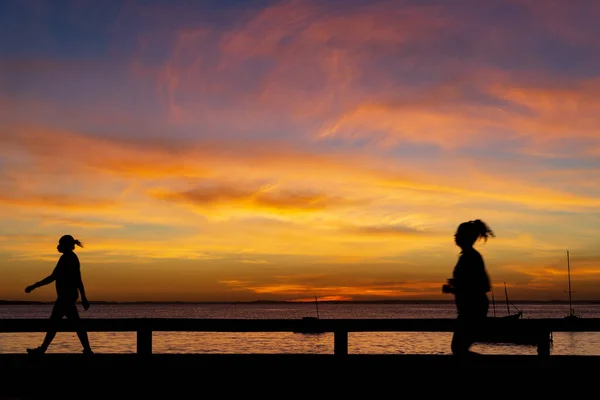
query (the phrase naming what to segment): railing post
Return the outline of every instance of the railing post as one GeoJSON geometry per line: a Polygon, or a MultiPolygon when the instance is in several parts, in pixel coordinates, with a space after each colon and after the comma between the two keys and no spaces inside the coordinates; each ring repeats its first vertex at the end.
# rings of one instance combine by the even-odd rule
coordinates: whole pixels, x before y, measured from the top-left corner
{"type": "Polygon", "coordinates": [[[550,356],[550,332],[544,332],[544,334],[540,335],[540,338],[538,342],[537,348],[537,352],[539,356],[550,356]]]}
{"type": "Polygon", "coordinates": [[[152,330],[145,328],[140,328],[137,332],[137,355],[152,355],[152,330]]]}
{"type": "Polygon", "coordinates": [[[334,331],[334,355],[343,356],[348,355],[348,331],[334,331]]]}

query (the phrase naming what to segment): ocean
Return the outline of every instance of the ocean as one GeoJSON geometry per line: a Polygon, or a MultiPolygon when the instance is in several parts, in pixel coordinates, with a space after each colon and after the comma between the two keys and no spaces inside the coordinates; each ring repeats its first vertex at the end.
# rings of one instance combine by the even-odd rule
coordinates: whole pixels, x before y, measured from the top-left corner
{"type": "MultiPolygon", "coordinates": [[[[196,332],[154,332],[153,337],[153,353],[235,353],[239,354],[260,353],[282,353],[333,354],[333,334],[308,335],[293,333],[262,332],[250,333],[196,332]]],[[[263,304],[93,304],[85,313],[79,305],[81,318],[229,318],[252,319],[297,319],[307,316],[316,316],[315,304],[307,303],[263,304]]],[[[350,332],[349,337],[349,354],[450,354],[451,333],[409,332],[350,332]]],[[[319,303],[319,318],[326,319],[361,318],[366,319],[393,318],[456,318],[454,304],[343,304],[319,303]]],[[[600,355],[600,333],[588,332],[560,333],[553,333],[552,354],[569,355],[600,355]]],[[[89,332],[90,342],[95,353],[136,353],[136,332],[89,332]]],[[[0,353],[24,353],[27,347],[36,347],[41,344],[44,333],[0,333],[0,353]]],[[[0,318],[49,318],[52,305],[0,305],[0,318]]],[[[561,318],[568,314],[568,305],[558,304],[515,304],[516,308],[523,312],[523,318],[561,318]]],[[[484,354],[537,354],[535,347],[506,344],[475,344],[471,350],[484,354]]],[[[81,353],[81,346],[75,333],[59,332],[47,353],[81,353]]],[[[576,312],[585,318],[600,318],[600,304],[575,305],[576,312]]],[[[496,305],[496,316],[507,315],[506,307],[496,305]]]]}

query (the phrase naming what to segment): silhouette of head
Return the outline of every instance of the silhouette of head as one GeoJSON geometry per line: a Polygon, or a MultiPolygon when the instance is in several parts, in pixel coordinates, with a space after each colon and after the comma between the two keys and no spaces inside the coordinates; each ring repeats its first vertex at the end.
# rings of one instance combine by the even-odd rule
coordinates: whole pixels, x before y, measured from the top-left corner
{"type": "Polygon", "coordinates": [[[73,251],[76,245],[80,247],[83,247],[82,243],[79,240],[75,239],[70,235],[64,235],[59,239],[59,243],[57,246],[57,250],[62,253],[69,251],[73,251]]]}
{"type": "Polygon", "coordinates": [[[454,236],[455,242],[458,246],[464,249],[467,248],[472,247],[478,239],[483,238],[486,242],[489,236],[495,236],[489,227],[481,220],[477,219],[477,220],[460,223],[454,236]]]}

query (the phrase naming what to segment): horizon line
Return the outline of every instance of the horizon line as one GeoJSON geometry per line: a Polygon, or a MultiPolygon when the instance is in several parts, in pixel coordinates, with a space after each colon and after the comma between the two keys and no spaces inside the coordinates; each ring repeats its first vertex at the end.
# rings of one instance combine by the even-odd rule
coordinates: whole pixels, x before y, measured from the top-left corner
{"type": "MultiPolygon", "coordinates": [[[[315,303],[314,301],[284,300],[259,300],[237,301],[155,301],[149,300],[127,301],[101,301],[90,301],[90,304],[311,304],[315,303]]],[[[390,299],[388,300],[319,300],[318,303],[343,304],[399,304],[420,303],[453,304],[455,300],[413,299],[415,300],[403,299],[390,299]]],[[[2,300],[0,300],[0,305],[31,305],[54,304],[55,301],[2,300]]],[[[569,304],[569,300],[511,300],[512,303],[529,304],[541,304],[548,303],[569,304]]],[[[590,299],[586,300],[573,300],[570,304],[593,304],[600,303],[600,299],[590,299]]],[[[80,303],[79,299],[76,303],[80,303]]]]}

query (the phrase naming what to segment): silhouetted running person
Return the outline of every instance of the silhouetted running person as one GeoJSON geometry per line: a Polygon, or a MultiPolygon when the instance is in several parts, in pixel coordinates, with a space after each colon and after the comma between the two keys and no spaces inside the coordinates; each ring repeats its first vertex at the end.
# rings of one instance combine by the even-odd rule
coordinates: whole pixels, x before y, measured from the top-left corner
{"type": "MultiPolygon", "coordinates": [[[[81,300],[84,310],[89,309],[89,303],[86,296],[80,270],[80,263],[78,258],[74,251],[75,245],[83,247],[80,241],[75,239],[70,235],[65,235],[60,238],[57,250],[62,254],[56,266],[51,275],[40,281],[26,288],[25,291],[28,293],[37,288],[51,283],[55,281],[57,296],[50,318],[52,320],[60,320],[64,316],[75,322],[79,321],[80,317],[76,306],[76,302],[81,292],[81,300]]],[[[33,354],[41,354],[45,353],[55,336],[56,331],[48,331],[41,346],[34,349],[27,349],[28,353],[33,354]]],[[[78,331],[77,334],[82,345],[84,354],[92,354],[92,352],[86,331],[78,331]]]]}
{"type": "Polygon", "coordinates": [[[455,242],[462,250],[453,272],[453,276],[442,288],[442,292],[454,294],[457,311],[458,325],[457,329],[454,333],[451,346],[452,353],[456,355],[475,354],[469,350],[474,341],[481,322],[485,322],[487,316],[489,305],[487,294],[491,289],[491,283],[481,254],[472,247],[478,239],[482,238],[487,241],[488,236],[494,236],[494,234],[482,220],[475,220],[460,224],[454,236],[455,242]]]}

